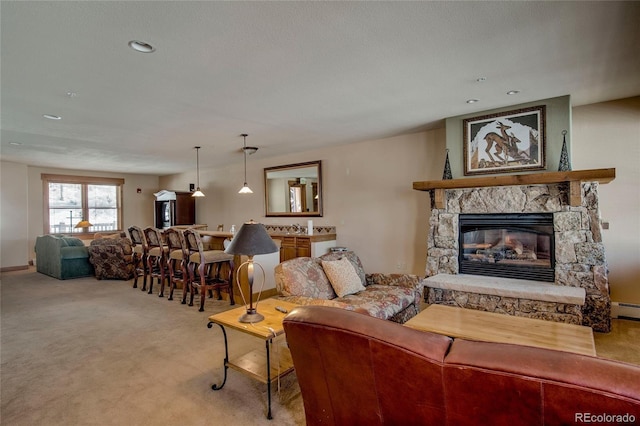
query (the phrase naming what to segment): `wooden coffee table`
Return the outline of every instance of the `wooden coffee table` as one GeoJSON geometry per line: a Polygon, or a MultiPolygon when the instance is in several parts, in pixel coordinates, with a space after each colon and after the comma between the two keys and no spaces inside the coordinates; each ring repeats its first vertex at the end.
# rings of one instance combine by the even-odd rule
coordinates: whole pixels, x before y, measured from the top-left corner
{"type": "Polygon", "coordinates": [[[508,343],[551,349],[587,355],[596,356],[595,346],[592,329],[588,327],[582,326],[481,311],[443,305],[432,304],[416,316],[405,323],[406,326],[423,331],[429,331],[454,337],[491,342],[508,343]]]}
{"type": "Polygon", "coordinates": [[[224,376],[222,384],[212,384],[212,390],[221,390],[226,382],[228,367],[241,372],[267,385],[268,407],[267,419],[272,419],[271,408],[271,383],[281,377],[293,371],[293,362],[288,348],[284,347],[279,348],[279,356],[276,365],[272,365],[270,348],[274,338],[284,333],[282,322],[286,314],[275,309],[280,306],[289,312],[299,305],[273,299],[264,299],[257,304],[257,311],[266,318],[259,322],[251,324],[238,322],[239,317],[246,312],[245,306],[233,309],[210,316],[207,327],[211,328],[216,323],[223,332],[225,345],[224,376]],[[227,335],[225,327],[242,332],[261,339],[265,341],[266,352],[255,350],[233,360],[229,360],[227,335]]]}

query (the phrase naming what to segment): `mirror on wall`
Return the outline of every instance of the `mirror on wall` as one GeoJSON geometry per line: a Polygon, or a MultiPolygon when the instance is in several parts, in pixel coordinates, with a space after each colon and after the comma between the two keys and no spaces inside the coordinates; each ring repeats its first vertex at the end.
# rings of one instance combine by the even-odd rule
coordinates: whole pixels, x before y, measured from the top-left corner
{"type": "Polygon", "coordinates": [[[266,216],[277,217],[322,216],[322,187],[321,160],[303,163],[293,164],[267,168],[264,169],[265,179],[265,194],[266,216]]]}

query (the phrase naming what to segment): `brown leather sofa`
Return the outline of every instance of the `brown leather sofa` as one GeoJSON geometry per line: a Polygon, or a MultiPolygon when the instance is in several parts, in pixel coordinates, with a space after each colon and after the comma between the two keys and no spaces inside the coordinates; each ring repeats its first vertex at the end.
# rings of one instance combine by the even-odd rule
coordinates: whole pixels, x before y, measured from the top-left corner
{"type": "Polygon", "coordinates": [[[284,320],[284,327],[303,398],[307,425],[560,425],[589,423],[610,424],[637,424],[640,420],[640,366],[594,357],[531,347],[454,339],[433,333],[419,331],[391,322],[338,308],[319,306],[305,306],[294,309],[284,320]]]}

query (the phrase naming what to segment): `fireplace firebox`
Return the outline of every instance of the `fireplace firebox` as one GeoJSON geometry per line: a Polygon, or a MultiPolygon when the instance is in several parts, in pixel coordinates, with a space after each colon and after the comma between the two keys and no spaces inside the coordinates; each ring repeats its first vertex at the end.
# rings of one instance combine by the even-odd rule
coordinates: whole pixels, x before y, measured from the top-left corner
{"type": "Polygon", "coordinates": [[[459,272],[465,274],[491,276],[518,279],[555,282],[554,230],[552,213],[528,213],[526,214],[460,214],[459,219],[459,272]]]}

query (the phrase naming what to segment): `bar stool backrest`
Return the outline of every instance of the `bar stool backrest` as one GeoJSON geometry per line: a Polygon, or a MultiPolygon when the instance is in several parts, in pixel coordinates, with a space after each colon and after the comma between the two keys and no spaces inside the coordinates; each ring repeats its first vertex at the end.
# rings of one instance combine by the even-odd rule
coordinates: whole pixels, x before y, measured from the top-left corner
{"type": "Polygon", "coordinates": [[[141,228],[137,226],[132,226],[128,228],[128,230],[129,234],[134,247],[138,245],[142,246],[143,251],[146,247],[146,240],[143,232],[141,228]]]}
{"type": "Polygon", "coordinates": [[[189,256],[198,252],[199,256],[199,260],[204,258],[204,247],[199,233],[195,230],[191,229],[184,230],[184,238],[187,251],[189,256]]]}
{"type": "Polygon", "coordinates": [[[165,231],[164,234],[169,253],[179,250],[185,259],[188,255],[188,251],[186,245],[185,239],[182,231],[176,229],[170,228],[165,231]]]}
{"type": "Polygon", "coordinates": [[[149,249],[157,247],[162,247],[163,245],[162,236],[161,231],[157,229],[152,227],[144,228],[144,233],[148,247],[149,249]]]}

